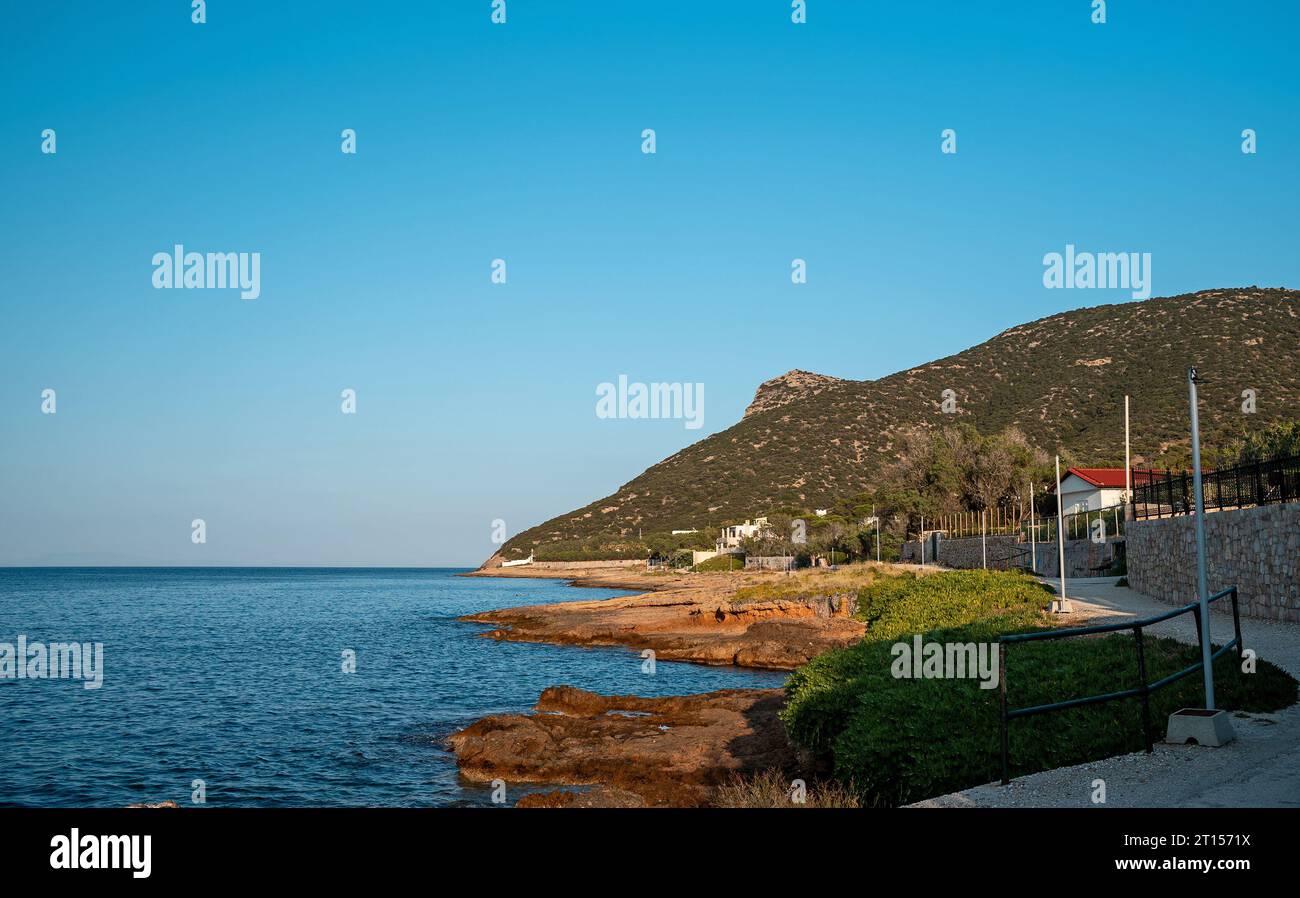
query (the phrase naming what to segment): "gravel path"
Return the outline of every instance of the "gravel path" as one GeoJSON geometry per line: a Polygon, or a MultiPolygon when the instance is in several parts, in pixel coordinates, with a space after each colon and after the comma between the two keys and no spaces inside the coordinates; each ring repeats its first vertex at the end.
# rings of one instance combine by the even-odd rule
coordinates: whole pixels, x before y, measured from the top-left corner
{"type": "MultiPolygon", "coordinates": [[[[994,783],[920,802],[914,807],[1300,807],[1300,704],[1273,714],[1234,714],[1233,723],[1237,739],[1217,749],[1157,743],[1152,755],[1140,752],[1021,777],[1004,787],[994,783]],[[1106,802],[1093,803],[1094,780],[1105,782],[1106,802]]],[[[1069,581],[1066,585],[1075,608],[1066,625],[1079,625],[1145,617],[1169,610],[1172,606],[1126,588],[1116,588],[1114,577],[1069,581]]],[[[1241,624],[1245,646],[1300,679],[1300,625],[1243,618],[1241,624]]],[[[1196,641],[1195,623],[1189,614],[1150,628],[1151,634],[1172,637],[1194,645],[1196,641]]],[[[1211,638],[1222,643],[1232,637],[1231,617],[1214,613],[1211,617],[1211,638]]]]}

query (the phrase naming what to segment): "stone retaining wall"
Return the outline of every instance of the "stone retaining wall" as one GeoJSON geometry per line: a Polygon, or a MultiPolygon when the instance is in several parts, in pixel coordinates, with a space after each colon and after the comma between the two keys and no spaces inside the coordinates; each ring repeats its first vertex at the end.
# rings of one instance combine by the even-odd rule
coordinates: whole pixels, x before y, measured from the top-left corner
{"type": "Polygon", "coordinates": [[[795,558],[791,556],[745,556],[745,570],[773,570],[782,571],[794,569],[795,558]]]}
{"type": "MultiPolygon", "coordinates": [[[[1207,576],[1210,594],[1236,584],[1241,612],[1249,617],[1300,622],[1300,503],[1291,503],[1206,514],[1207,576]]],[[[1184,604],[1197,598],[1195,516],[1188,515],[1165,519],[1128,522],[1128,582],[1135,590],[1171,604],[1184,604]]],[[[1226,599],[1214,604],[1215,611],[1227,612],[1231,609],[1226,599]]]]}
{"type": "MultiPolygon", "coordinates": [[[[925,561],[956,569],[978,569],[984,566],[985,550],[980,537],[946,539],[936,532],[925,538],[925,561]]],[[[1110,538],[1097,544],[1088,539],[1066,541],[1066,556],[1067,578],[1099,576],[1098,568],[1111,565],[1118,550],[1117,543],[1124,543],[1122,538],[1110,538]]],[[[987,560],[989,569],[1022,568],[1029,571],[1031,544],[1019,542],[1016,535],[987,535],[987,560]]],[[[1038,543],[1036,547],[1036,573],[1048,577],[1059,577],[1059,555],[1055,543],[1038,543]]],[[[920,549],[917,540],[904,543],[901,557],[904,562],[919,562],[920,549]]]]}
{"type": "MultiPolygon", "coordinates": [[[[1112,566],[1117,554],[1125,551],[1125,538],[1110,537],[1099,543],[1090,539],[1066,540],[1065,549],[1067,579],[1105,576],[1105,570],[1112,566]]],[[[1054,578],[1059,576],[1059,554],[1056,543],[1039,543],[1035,545],[1037,565],[1035,570],[1039,575],[1054,578]]]]}

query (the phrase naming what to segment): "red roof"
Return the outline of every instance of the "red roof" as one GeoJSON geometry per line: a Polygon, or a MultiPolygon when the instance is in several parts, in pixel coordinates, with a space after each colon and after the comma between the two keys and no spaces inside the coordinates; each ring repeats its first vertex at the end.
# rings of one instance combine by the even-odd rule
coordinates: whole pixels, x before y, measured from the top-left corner
{"type": "MultiPolygon", "coordinates": [[[[1118,488],[1122,489],[1126,487],[1125,468],[1098,468],[1070,467],[1065,475],[1074,474],[1094,486],[1104,488],[1118,488]]],[[[1150,479],[1151,472],[1146,470],[1134,470],[1133,475],[1134,483],[1150,479]]]]}
{"type": "Polygon", "coordinates": [[[1074,474],[1094,486],[1108,488],[1124,488],[1126,484],[1126,477],[1124,468],[1092,468],[1072,467],[1067,470],[1067,475],[1074,474]]]}

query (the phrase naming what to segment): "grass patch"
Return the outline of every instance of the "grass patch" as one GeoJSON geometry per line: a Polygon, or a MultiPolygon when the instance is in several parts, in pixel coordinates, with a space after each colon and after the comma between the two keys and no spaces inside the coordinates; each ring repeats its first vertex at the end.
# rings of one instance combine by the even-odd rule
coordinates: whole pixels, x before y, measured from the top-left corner
{"type": "Polygon", "coordinates": [[[744,570],[744,557],[727,554],[723,554],[706,560],[690,568],[691,572],[712,572],[733,570],[738,571],[744,570]]]}
{"type": "MultiPolygon", "coordinates": [[[[993,643],[1000,634],[1045,628],[1048,621],[1042,610],[1051,597],[1038,583],[1022,575],[993,572],[952,572],[917,579],[883,578],[859,594],[860,612],[871,624],[867,636],[854,646],[825,653],[795,672],[787,685],[788,702],[782,717],[794,742],[830,761],[836,779],[852,784],[866,804],[898,805],[988,782],[1000,776],[998,690],[981,688],[978,679],[897,679],[892,676],[893,644],[923,632],[926,641],[993,643]]],[[[1008,646],[1007,696],[1011,707],[1024,707],[1137,686],[1136,653],[1131,633],[1008,646]]],[[[1013,720],[1010,725],[1011,775],[1015,776],[1143,749],[1139,698],[1013,720]]],[[[1216,663],[1216,696],[1222,708],[1266,713],[1294,703],[1298,697],[1295,679],[1263,660],[1254,674],[1242,674],[1231,652],[1216,663]]],[[[1152,733],[1161,738],[1169,712],[1201,704],[1201,679],[1195,673],[1151,696],[1152,733]]],[[[1149,682],[1196,662],[1200,650],[1173,640],[1146,639],[1149,682]]]]}
{"type": "Polygon", "coordinates": [[[843,594],[856,594],[873,582],[879,569],[871,564],[855,564],[832,570],[828,568],[814,568],[797,571],[788,575],[738,589],[732,598],[733,602],[784,600],[843,594]]]}
{"type": "Polygon", "coordinates": [[[895,576],[883,576],[858,592],[858,617],[869,624],[867,641],[896,641],[899,637],[963,625],[981,620],[1000,620],[1001,632],[1015,632],[1047,626],[1048,620],[1044,615],[1052,597],[1051,591],[1032,577],[1019,572],[975,571],[947,571],[918,577],[909,571],[895,576]]]}
{"type": "Polygon", "coordinates": [[[748,778],[736,776],[716,789],[710,803],[712,807],[734,808],[863,808],[862,800],[856,790],[832,779],[807,784],[803,802],[793,801],[793,783],[776,770],[769,770],[748,778]]]}

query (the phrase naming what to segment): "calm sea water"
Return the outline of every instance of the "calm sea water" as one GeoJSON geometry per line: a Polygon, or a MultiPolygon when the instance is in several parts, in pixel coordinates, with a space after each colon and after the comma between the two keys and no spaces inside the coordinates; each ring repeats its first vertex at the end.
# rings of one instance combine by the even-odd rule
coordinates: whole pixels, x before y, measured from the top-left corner
{"type": "Polygon", "coordinates": [[[442,738],[485,714],[528,710],[546,685],[569,684],[601,692],[669,695],[738,687],[774,687],[784,682],[784,674],[659,661],[654,677],[642,673],[640,656],[628,650],[500,643],[475,636],[488,628],[454,620],[465,613],[522,604],[611,597],[618,592],[571,588],[554,580],[461,579],[451,570],[343,569],[0,569],[0,642],[103,642],[104,685],[91,691],[75,680],[0,680],[0,805],[108,806],[169,799],[188,805],[192,779],[204,779],[209,806],[410,806],[490,803],[488,789],[461,780],[442,738]],[[357,672],[341,672],[342,650],[356,650],[357,672]]]}

